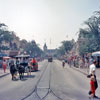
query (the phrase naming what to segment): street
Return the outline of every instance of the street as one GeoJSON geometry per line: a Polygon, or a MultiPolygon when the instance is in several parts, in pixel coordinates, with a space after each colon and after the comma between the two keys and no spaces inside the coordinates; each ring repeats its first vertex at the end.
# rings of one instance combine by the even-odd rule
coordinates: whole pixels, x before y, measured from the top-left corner
{"type": "MultiPolygon", "coordinates": [[[[31,76],[27,76],[26,72],[23,80],[19,80],[19,77],[16,81],[12,81],[11,79],[11,75],[10,74],[4,77],[0,78],[0,100],[89,100],[89,97],[88,92],[90,88],[90,79],[86,77],[87,76],[82,73],[77,71],[72,68],[71,68],[66,64],[64,68],[62,66],[60,61],[56,60],[52,61],[54,62],[49,62],[46,60],[39,63],[39,71],[35,72],[34,73],[33,71],[31,76]]],[[[96,95],[99,97],[100,97],[100,89],[98,86],[98,89],[96,91],[96,95]]],[[[98,81],[98,83],[100,87],[100,83],[98,81]]],[[[94,100],[100,100],[99,98],[97,99],[94,100]]]]}

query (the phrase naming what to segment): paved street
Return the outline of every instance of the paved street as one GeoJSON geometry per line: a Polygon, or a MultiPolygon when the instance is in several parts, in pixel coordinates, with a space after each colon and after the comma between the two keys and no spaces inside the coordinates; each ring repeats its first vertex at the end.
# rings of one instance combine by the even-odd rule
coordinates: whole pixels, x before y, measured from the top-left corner
{"type": "Polygon", "coordinates": [[[2,68],[0,68],[0,78],[1,78],[9,74],[10,72],[8,68],[7,67],[6,72],[5,74],[2,68]]]}
{"type": "MultiPolygon", "coordinates": [[[[61,65],[61,62],[57,60],[56,60],[51,63],[52,62],[44,61],[39,63],[39,71],[37,72],[32,72],[32,75],[30,76],[25,75],[24,79],[22,81],[18,78],[16,81],[12,81],[11,79],[11,75],[10,74],[1,78],[0,79],[0,100],[89,100],[88,92],[90,88],[90,79],[87,78],[85,74],[81,73],[81,72],[69,67],[66,63],[66,65],[64,69],[61,65]]],[[[98,88],[96,92],[97,96],[99,96],[100,98],[100,88],[98,88]]],[[[100,100],[100,99],[94,99],[96,100],[100,100]]],[[[99,85],[100,87],[100,82],[99,85]]]]}

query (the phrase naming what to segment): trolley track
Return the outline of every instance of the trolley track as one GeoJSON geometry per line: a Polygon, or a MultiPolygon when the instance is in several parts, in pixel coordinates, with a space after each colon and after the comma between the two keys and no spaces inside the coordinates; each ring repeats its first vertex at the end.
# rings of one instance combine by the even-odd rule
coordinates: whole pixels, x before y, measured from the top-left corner
{"type": "Polygon", "coordinates": [[[52,72],[51,74],[52,70],[51,67],[52,69],[52,63],[48,63],[43,70],[43,71],[35,86],[36,87],[32,89],[34,90],[30,91],[32,92],[30,93],[25,97],[20,100],[30,100],[27,98],[30,98],[30,96],[35,95],[37,99],[38,100],[45,100],[48,96],[49,94],[53,94],[51,95],[57,99],[55,100],[64,100],[57,95],[55,93],[52,89],[50,83],[51,85],[51,82],[52,78],[51,80],[52,72]],[[48,76],[48,86],[47,87],[43,86],[43,83],[42,83],[45,79],[45,77],[46,73],[48,76]],[[49,72],[47,73],[45,72],[47,71],[49,72]],[[41,96],[42,91],[43,93],[41,96]],[[42,86],[40,85],[42,84],[42,86]],[[50,70],[48,70],[48,69],[49,69],[50,70]]]}

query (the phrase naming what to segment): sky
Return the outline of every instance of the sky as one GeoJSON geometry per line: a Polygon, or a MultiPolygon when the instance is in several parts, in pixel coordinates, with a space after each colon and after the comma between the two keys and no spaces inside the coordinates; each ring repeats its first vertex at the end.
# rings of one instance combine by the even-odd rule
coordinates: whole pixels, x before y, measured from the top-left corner
{"type": "Polygon", "coordinates": [[[94,11],[96,11],[100,10],[100,0],[0,0],[0,23],[5,23],[8,27],[10,31],[14,31],[16,34],[16,35],[20,37],[20,39],[25,39],[28,41],[35,40],[37,44],[39,44],[42,49],[45,42],[47,43],[48,49],[51,49],[58,48],[63,40],[69,40],[73,39],[77,40],[78,34],[76,34],[83,25],[84,21],[85,21],[90,17],[92,16],[94,11]]]}

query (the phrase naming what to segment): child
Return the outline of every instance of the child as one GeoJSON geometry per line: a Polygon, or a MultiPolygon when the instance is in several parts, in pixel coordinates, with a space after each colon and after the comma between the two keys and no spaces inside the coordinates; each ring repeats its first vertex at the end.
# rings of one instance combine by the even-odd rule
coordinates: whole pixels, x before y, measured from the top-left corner
{"type": "Polygon", "coordinates": [[[95,77],[93,76],[91,76],[91,80],[90,83],[91,89],[90,93],[93,100],[94,100],[95,90],[95,77]]]}
{"type": "Polygon", "coordinates": [[[7,65],[6,60],[3,60],[3,66],[4,74],[6,71],[7,65]]]}

